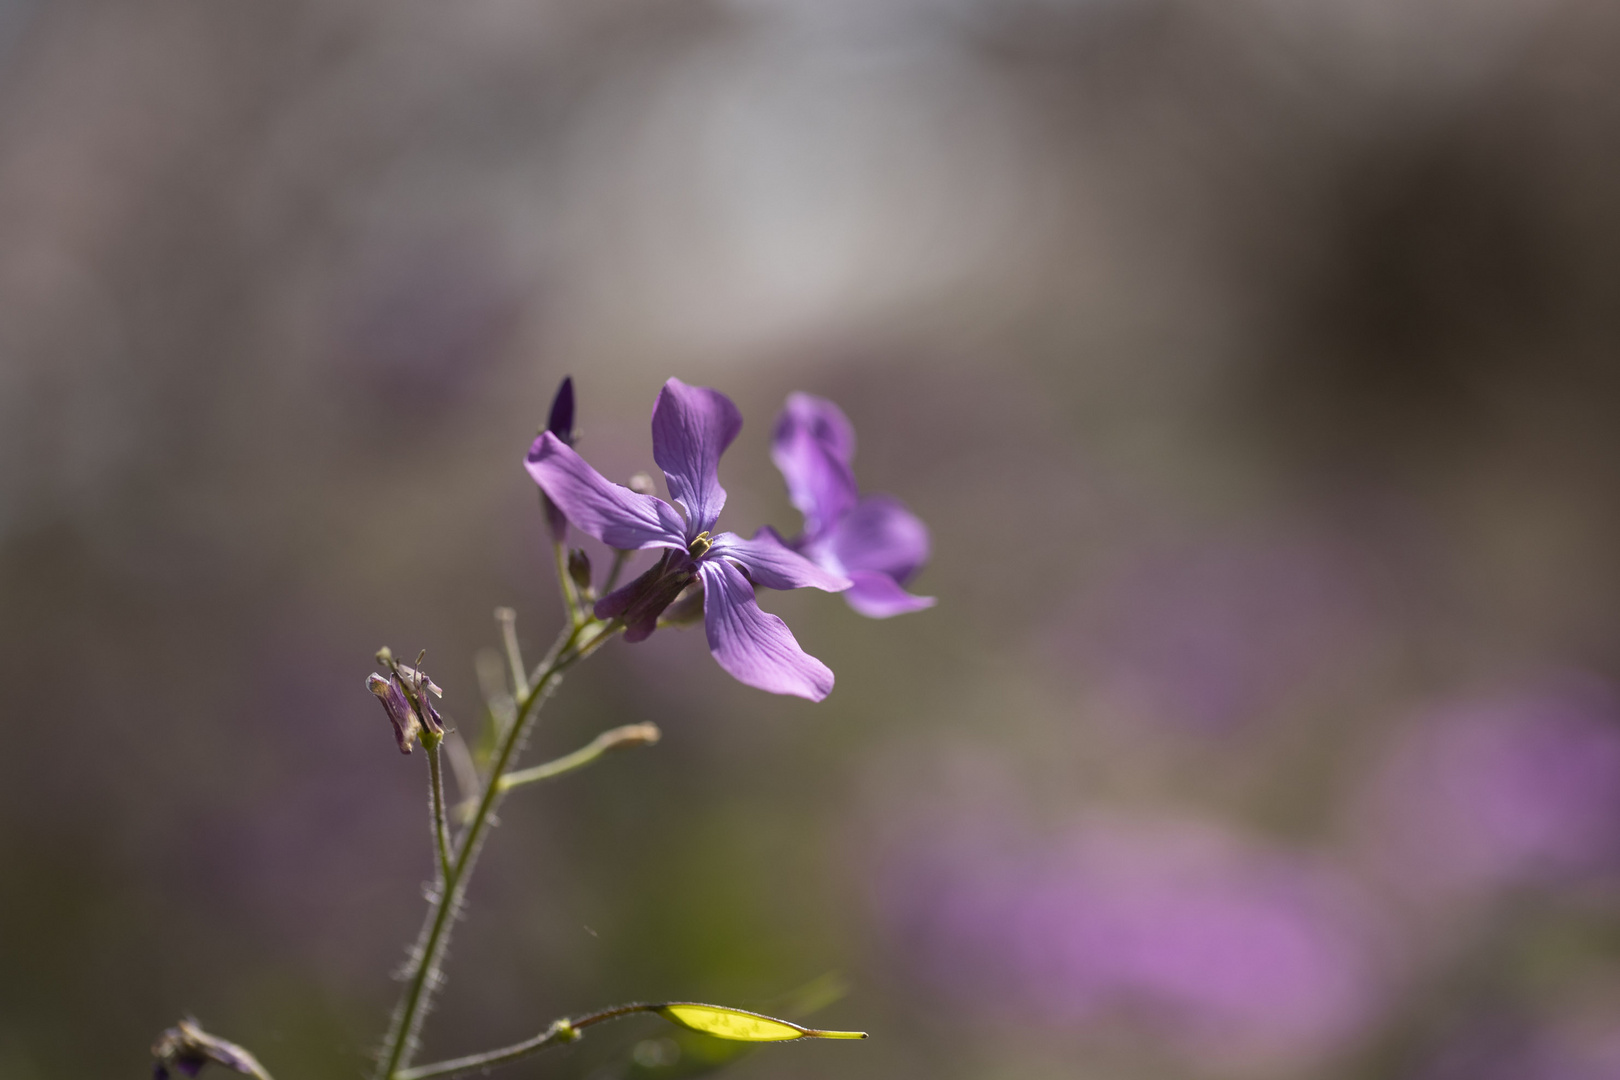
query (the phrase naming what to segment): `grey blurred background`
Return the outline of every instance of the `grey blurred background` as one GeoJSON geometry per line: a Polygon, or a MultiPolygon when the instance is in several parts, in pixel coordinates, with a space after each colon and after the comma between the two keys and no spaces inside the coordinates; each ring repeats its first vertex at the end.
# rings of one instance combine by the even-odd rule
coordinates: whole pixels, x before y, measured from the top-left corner
{"type": "MultiPolygon", "coordinates": [[[[766,454],[772,416],[794,389],[833,397],[857,424],[862,486],[901,497],[933,527],[932,611],[870,623],[823,594],[767,597],[839,681],[819,706],[732,684],[691,631],[610,649],[563,685],[527,759],[570,750],[609,725],[654,719],[666,739],[510,801],[484,861],[427,1037],[431,1059],[526,1037],[554,1016],[632,999],[700,998],[769,1009],[838,980],[813,1023],[872,1030],[871,1042],[766,1047],[731,1064],[735,1077],[1606,1079],[1620,1071],[1620,8],[1593,0],[1237,0],[476,0],[418,3],[0,1],[0,839],[0,1078],[141,1077],[150,1040],[185,1011],[254,1049],[280,1079],[359,1076],[381,1032],[430,868],[421,755],[402,759],[364,682],[376,646],[427,651],[454,720],[477,724],[476,651],[498,641],[490,610],[509,602],[536,657],[559,619],[544,529],[520,459],[561,376],[576,377],[585,456],[617,480],[651,464],[646,416],[666,376],[726,390],[747,420],[723,467],[729,528],[798,527],[766,454]]],[[[719,1051],[631,1021],[504,1075],[612,1078],[694,1076],[719,1051]]]]}

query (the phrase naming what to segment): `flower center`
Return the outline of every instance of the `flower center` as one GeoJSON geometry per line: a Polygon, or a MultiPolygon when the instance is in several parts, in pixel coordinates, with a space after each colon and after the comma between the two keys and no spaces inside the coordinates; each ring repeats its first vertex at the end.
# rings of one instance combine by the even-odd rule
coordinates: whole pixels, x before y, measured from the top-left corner
{"type": "Polygon", "coordinates": [[[693,560],[701,559],[712,547],[714,541],[709,531],[702,531],[690,541],[688,548],[688,554],[693,560]]]}

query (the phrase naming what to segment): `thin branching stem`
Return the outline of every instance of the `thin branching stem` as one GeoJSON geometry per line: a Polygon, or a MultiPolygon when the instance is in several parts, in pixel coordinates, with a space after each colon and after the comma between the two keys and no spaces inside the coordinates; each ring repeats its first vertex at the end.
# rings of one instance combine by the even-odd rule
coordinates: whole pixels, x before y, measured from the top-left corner
{"type": "Polygon", "coordinates": [[[397,1080],[396,1074],[408,1065],[430,1000],[440,981],[439,973],[455,916],[463,901],[471,873],[503,792],[500,781],[515,761],[536,713],[567,669],[596,650],[624,627],[620,621],[576,623],[559,641],[531,679],[529,692],[517,704],[517,715],[500,742],[479,802],[461,835],[441,888],[432,899],[428,915],[413,955],[405,989],[395,1011],[377,1068],[375,1080],[397,1080]]]}

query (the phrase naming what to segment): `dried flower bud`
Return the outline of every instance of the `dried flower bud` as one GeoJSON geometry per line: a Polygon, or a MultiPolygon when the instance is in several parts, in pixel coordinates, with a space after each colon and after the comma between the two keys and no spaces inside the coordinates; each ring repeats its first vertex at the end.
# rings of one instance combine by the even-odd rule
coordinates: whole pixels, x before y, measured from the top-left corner
{"type": "Polygon", "coordinates": [[[186,1018],[160,1035],[151,1052],[156,1060],[154,1067],[154,1080],[169,1080],[171,1067],[189,1077],[196,1077],[206,1063],[212,1062],[259,1080],[267,1080],[267,1074],[252,1054],[242,1047],[204,1032],[194,1019],[186,1018]]]}
{"type": "Polygon", "coordinates": [[[573,549],[569,552],[567,565],[569,576],[581,595],[589,595],[592,590],[592,567],[588,556],[582,549],[573,549]]]}
{"type": "Polygon", "coordinates": [[[378,651],[377,659],[392,672],[386,677],[375,673],[367,677],[367,687],[382,703],[395,729],[396,740],[402,753],[410,753],[419,735],[432,746],[444,732],[443,720],[431,701],[433,697],[442,697],[442,690],[421,670],[396,662],[387,647],[378,651]]]}
{"type": "Polygon", "coordinates": [[[637,472],[630,477],[627,486],[636,493],[644,495],[656,495],[656,486],[651,476],[645,472],[637,472]]]}
{"type": "Polygon", "coordinates": [[[415,711],[406,697],[397,677],[386,677],[373,673],[367,677],[366,687],[381,701],[394,728],[400,751],[405,754],[411,753],[421,726],[415,711]]]}

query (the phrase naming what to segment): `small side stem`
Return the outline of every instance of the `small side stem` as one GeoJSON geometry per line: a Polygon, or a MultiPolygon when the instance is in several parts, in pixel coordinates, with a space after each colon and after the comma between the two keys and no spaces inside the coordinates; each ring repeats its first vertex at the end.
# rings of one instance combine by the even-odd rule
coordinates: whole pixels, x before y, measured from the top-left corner
{"type": "Polygon", "coordinates": [[[526,677],[526,668],[523,661],[515,627],[516,613],[511,607],[500,607],[495,610],[495,616],[501,627],[504,647],[510,669],[514,689],[513,694],[514,700],[521,699],[527,695],[529,687],[526,677]]]}
{"type": "Polygon", "coordinates": [[[548,762],[504,775],[499,782],[503,792],[522,785],[551,779],[590,764],[610,751],[657,743],[662,734],[652,722],[622,726],[603,732],[583,748],[548,762]]]}
{"type": "Polygon", "coordinates": [[[482,1071],[519,1060],[553,1046],[577,1041],[585,1027],[637,1013],[654,1011],[660,1007],[655,1004],[635,1003],[615,1007],[573,1019],[564,1018],[553,1022],[546,1030],[528,1040],[495,1050],[400,1071],[394,1080],[429,1080],[440,1077],[451,1077],[482,1071]]]}

